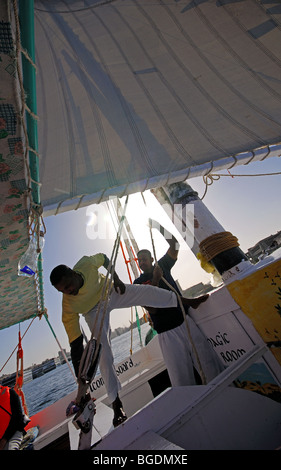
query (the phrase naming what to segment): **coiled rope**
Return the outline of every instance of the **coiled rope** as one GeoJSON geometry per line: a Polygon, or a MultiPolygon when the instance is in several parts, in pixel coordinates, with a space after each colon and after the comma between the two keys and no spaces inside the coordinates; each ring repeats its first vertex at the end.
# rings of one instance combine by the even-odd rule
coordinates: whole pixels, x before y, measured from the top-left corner
{"type": "Polygon", "coordinates": [[[216,256],[223,252],[232,248],[238,247],[239,245],[238,239],[230,232],[219,232],[208,237],[199,244],[200,251],[204,258],[207,262],[211,260],[216,256]]]}

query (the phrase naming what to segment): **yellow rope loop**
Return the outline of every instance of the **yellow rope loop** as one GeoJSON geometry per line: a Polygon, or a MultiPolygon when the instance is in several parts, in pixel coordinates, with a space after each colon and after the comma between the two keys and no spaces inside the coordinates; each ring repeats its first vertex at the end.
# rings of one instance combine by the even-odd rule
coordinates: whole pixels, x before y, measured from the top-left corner
{"type": "Polygon", "coordinates": [[[201,199],[202,200],[203,200],[207,193],[208,187],[210,186],[216,181],[220,179],[220,175],[209,174],[204,176],[203,175],[203,180],[205,184],[205,190],[203,195],[201,199]]]}
{"type": "MultiPolygon", "coordinates": [[[[268,173],[250,174],[216,174],[214,173],[203,176],[203,180],[205,184],[205,190],[203,195],[200,200],[203,200],[207,193],[208,187],[212,185],[215,181],[219,180],[222,177],[229,177],[233,178],[240,177],[259,177],[272,176],[276,176],[281,175],[281,172],[272,172],[268,173]]],[[[247,164],[250,163],[249,161],[247,164]]]]}
{"type": "Polygon", "coordinates": [[[225,251],[232,248],[238,247],[239,245],[238,239],[229,232],[220,232],[215,234],[214,234],[202,241],[199,246],[200,251],[204,257],[207,262],[211,260],[216,256],[225,251]]]}

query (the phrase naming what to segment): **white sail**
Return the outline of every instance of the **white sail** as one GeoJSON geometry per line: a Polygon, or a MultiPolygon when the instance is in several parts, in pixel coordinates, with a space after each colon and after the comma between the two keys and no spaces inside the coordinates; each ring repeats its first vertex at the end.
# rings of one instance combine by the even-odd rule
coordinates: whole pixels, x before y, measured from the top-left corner
{"type": "Polygon", "coordinates": [[[209,172],[213,168],[230,168],[238,162],[242,164],[268,156],[268,147],[281,142],[281,50],[280,7],[267,8],[263,2],[246,0],[241,2],[146,0],[85,1],[77,0],[71,2],[35,0],[35,38],[37,73],[37,93],[39,137],[41,196],[46,215],[105,200],[111,195],[122,195],[164,185],[209,172]],[[251,153],[259,147],[266,147],[261,151],[251,153]]]}
{"type": "Polygon", "coordinates": [[[0,145],[0,192],[1,198],[0,221],[2,312],[0,329],[44,311],[44,299],[35,294],[35,285],[18,279],[16,274],[18,259],[26,249],[29,236],[29,186],[35,187],[40,199],[33,199],[45,216],[100,202],[108,198],[161,187],[216,170],[280,155],[281,129],[281,32],[278,5],[268,8],[265,3],[249,0],[239,2],[147,0],[74,0],[67,2],[56,0],[34,0],[35,35],[31,39],[36,51],[22,51],[31,67],[36,66],[36,83],[31,91],[20,72],[23,30],[20,35],[17,26],[31,31],[31,21],[20,17],[33,2],[19,3],[19,11],[13,9],[17,3],[1,2],[1,31],[0,46],[1,62],[0,145]],[[30,112],[37,128],[32,139],[26,140],[24,106],[32,94],[36,95],[35,106],[30,112]],[[26,152],[31,146],[35,163],[36,179],[32,172],[26,180],[26,152]]]}

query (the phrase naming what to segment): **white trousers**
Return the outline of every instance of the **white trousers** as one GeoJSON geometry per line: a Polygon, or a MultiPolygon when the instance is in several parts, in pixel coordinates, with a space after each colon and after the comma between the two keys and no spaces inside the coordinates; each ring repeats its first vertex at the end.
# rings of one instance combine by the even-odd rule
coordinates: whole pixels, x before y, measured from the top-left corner
{"type": "MultiPolygon", "coordinates": [[[[102,328],[101,337],[102,348],[99,365],[101,374],[103,378],[109,399],[111,403],[115,400],[119,390],[121,389],[121,385],[116,375],[110,341],[110,312],[115,309],[126,308],[133,306],[147,306],[159,308],[177,307],[177,296],[171,291],[148,285],[126,285],[126,289],[123,295],[116,293],[114,288],[110,294],[107,305],[102,328]]],[[[86,321],[95,338],[97,336],[100,328],[105,302],[102,301],[92,308],[85,316],[86,321]]]]}
{"type": "MultiPolygon", "coordinates": [[[[196,385],[196,382],[193,367],[200,373],[200,369],[190,341],[188,331],[184,321],[181,325],[171,330],[158,334],[159,342],[163,356],[171,382],[172,386],[177,386],[196,385]]],[[[192,339],[198,355],[201,367],[202,368],[207,382],[211,380],[225,369],[212,347],[208,342],[206,337],[201,331],[192,318],[188,316],[187,319],[192,339]]]]}

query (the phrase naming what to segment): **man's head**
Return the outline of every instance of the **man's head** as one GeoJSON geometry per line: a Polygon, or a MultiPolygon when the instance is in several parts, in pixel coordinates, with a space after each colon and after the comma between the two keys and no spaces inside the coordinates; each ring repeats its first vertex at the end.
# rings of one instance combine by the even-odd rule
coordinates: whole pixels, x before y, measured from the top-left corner
{"type": "Polygon", "coordinates": [[[50,277],[51,284],[60,292],[64,294],[71,295],[77,295],[80,288],[82,286],[81,281],[82,280],[81,276],[66,265],[60,265],[52,270],[50,277]]]}
{"type": "Polygon", "coordinates": [[[145,273],[149,273],[153,271],[153,262],[154,260],[152,256],[150,251],[146,249],[142,249],[144,250],[140,250],[137,254],[139,266],[141,270],[145,273]]]}

